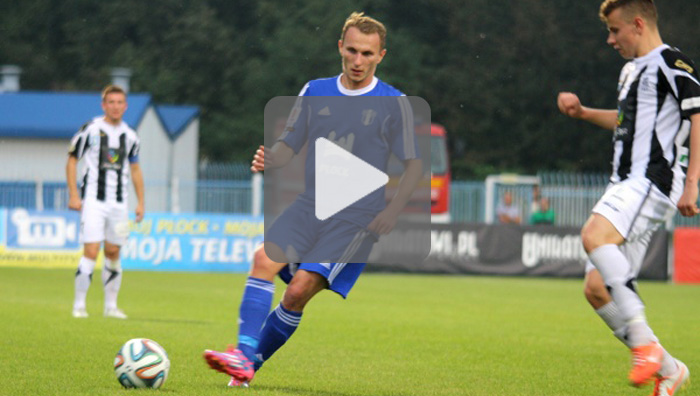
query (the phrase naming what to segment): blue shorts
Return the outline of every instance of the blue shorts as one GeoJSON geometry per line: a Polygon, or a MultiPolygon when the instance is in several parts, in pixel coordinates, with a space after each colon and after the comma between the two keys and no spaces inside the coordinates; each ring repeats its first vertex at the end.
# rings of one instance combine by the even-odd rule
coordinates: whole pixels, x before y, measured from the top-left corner
{"type": "Polygon", "coordinates": [[[329,289],[339,294],[345,299],[352,288],[365,267],[365,263],[299,263],[297,264],[289,264],[279,273],[280,277],[285,283],[289,283],[297,270],[301,269],[307,271],[317,273],[323,276],[327,279],[329,285],[329,289]]]}
{"type": "MultiPolygon", "coordinates": [[[[279,216],[269,228],[265,230],[265,242],[271,242],[278,246],[284,253],[286,259],[276,261],[295,263],[366,263],[374,243],[378,240],[377,235],[368,231],[363,227],[353,222],[336,218],[332,218],[322,221],[316,218],[313,208],[304,202],[296,201],[279,216]]],[[[371,215],[364,219],[360,219],[360,223],[371,220],[371,215]]]]}

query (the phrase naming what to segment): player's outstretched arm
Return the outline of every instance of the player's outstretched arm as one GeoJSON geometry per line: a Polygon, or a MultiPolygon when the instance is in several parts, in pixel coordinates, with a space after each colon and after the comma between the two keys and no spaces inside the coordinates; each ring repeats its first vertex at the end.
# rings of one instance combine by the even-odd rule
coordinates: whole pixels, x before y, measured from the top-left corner
{"type": "Polygon", "coordinates": [[[253,159],[251,163],[251,171],[254,173],[264,171],[265,163],[265,147],[261,144],[256,151],[254,155],[253,159]]]}
{"type": "Polygon", "coordinates": [[[368,226],[367,229],[380,235],[388,234],[395,226],[400,213],[408,202],[413,192],[423,176],[422,163],[422,159],[411,159],[403,162],[405,168],[399,183],[398,188],[396,193],[389,203],[386,208],[377,215],[368,226]]]}
{"type": "Polygon", "coordinates": [[[286,143],[277,141],[270,149],[266,149],[262,144],[256,151],[254,155],[253,160],[251,163],[251,171],[255,173],[263,171],[266,169],[272,169],[281,167],[287,164],[295,154],[292,148],[287,145],[286,143]]]}
{"type": "Polygon", "coordinates": [[[135,211],[136,219],[137,223],[142,221],[144,216],[145,210],[145,199],[144,184],[142,172],[139,164],[137,163],[130,164],[130,169],[132,177],[132,180],[137,198],[137,206],[135,211]]]}
{"type": "Polygon", "coordinates": [[[558,96],[557,103],[559,110],[564,114],[570,117],[583,120],[599,126],[604,129],[612,131],[617,127],[617,110],[597,109],[584,106],[581,104],[580,100],[576,94],[569,92],[560,92],[558,96]]]}
{"type": "Polygon", "coordinates": [[[700,180],[700,113],[691,116],[690,147],[690,158],[686,174],[685,187],[682,195],[677,205],[680,212],[683,216],[690,217],[700,213],[700,209],[697,207],[698,191],[698,183],[700,180]]]}
{"type": "Polygon", "coordinates": [[[66,166],[66,176],[68,188],[69,196],[68,208],[72,210],[80,211],[82,206],[81,198],[78,193],[77,184],[77,165],[78,159],[75,157],[69,154],[66,166]]]}

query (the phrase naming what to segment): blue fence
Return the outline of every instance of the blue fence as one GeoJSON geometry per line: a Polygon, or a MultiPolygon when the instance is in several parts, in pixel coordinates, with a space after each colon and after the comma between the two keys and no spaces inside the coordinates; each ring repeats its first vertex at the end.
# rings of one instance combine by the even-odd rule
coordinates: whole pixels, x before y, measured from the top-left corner
{"type": "Polygon", "coordinates": [[[249,165],[244,163],[202,163],[199,168],[196,186],[183,184],[180,188],[196,188],[196,212],[211,213],[233,213],[244,214],[251,213],[253,208],[252,197],[251,174],[249,165]]]}
{"type": "MultiPolygon", "coordinates": [[[[180,192],[189,191],[196,201],[194,207],[197,213],[217,213],[250,214],[253,208],[251,181],[251,174],[246,164],[213,164],[200,165],[198,181],[190,183],[179,183],[180,192]]],[[[569,226],[581,226],[589,216],[591,209],[603,193],[608,180],[605,174],[588,174],[557,172],[542,172],[537,175],[541,195],[548,198],[556,214],[556,225],[569,226]]],[[[0,207],[23,207],[27,209],[63,210],[67,208],[68,196],[65,182],[0,181],[0,207]]],[[[486,187],[484,181],[454,181],[451,188],[450,211],[453,222],[484,222],[486,218],[486,187]]],[[[493,199],[499,200],[506,191],[511,191],[520,210],[525,224],[530,217],[533,200],[533,190],[531,184],[497,184],[493,199]]],[[[672,226],[700,226],[700,215],[689,219],[676,214],[672,226]]],[[[164,182],[153,182],[145,184],[147,192],[165,188],[164,182]]]]}
{"type": "Polygon", "coordinates": [[[199,165],[198,174],[198,180],[250,180],[252,175],[250,169],[250,165],[246,163],[225,163],[203,162],[199,165]]]}
{"type": "Polygon", "coordinates": [[[24,207],[28,209],[36,209],[36,183],[32,182],[0,182],[0,207],[24,207]]]}
{"type": "MultiPolygon", "coordinates": [[[[558,172],[541,172],[537,175],[541,196],[549,199],[550,205],[556,214],[555,225],[581,227],[590,215],[590,211],[598,200],[603,194],[608,183],[608,175],[597,173],[593,174],[558,172]]],[[[453,222],[484,222],[486,218],[485,210],[487,197],[485,183],[480,181],[453,181],[450,199],[450,209],[453,222]]],[[[529,184],[509,183],[511,184],[498,184],[493,198],[498,202],[506,191],[511,192],[522,216],[523,223],[527,223],[532,211],[533,197],[533,186],[529,184]]],[[[671,226],[700,227],[700,215],[689,219],[677,214],[672,220],[671,226]]]]}
{"type": "Polygon", "coordinates": [[[451,186],[450,201],[450,210],[452,222],[483,222],[485,217],[485,206],[486,198],[484,182],[472,181],[454,181],[451,186]]]}
{"type": "MultiPolygon", "coordinates": [[[[225,213],[248,214],[252,212],[252,191],[250,181],[236,180],[201,180],[194,183],[181,183],[179,188],[183,190],[192,189],[196,190],[196,212],[203,213],[225,213]]],[[[68,206],[68,189],[65,182],[46,182],[42,183],[30,182],[0,182],[0,207],[10,208],[21,207],[30,210],[65,210],[68,206]],[[41,200],[42,205],[38,205],[37,199],[41,200]],[[41,194],[37,194],[37,189],[41,190],[41,194]]],[[[163,183],[146,183],[145,189],[163,189],[163,183]]]]}
{"type": "Polygon", "coordinates": [[[251,213],[252,209],[252,190],[250,181],[234,180],[201,180],[196,183],[197,212],[214,213],[239,213],[237,214],[251,213]]]}

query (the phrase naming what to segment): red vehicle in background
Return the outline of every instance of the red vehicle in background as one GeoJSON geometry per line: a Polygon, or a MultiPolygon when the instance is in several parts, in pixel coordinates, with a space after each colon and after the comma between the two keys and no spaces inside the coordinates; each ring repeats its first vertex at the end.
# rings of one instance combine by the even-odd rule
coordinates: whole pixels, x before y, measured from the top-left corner
{"type": "Polygon", "coordinates": [[[430,195],[431,203],[431,222],[436,223],[448,223],[451,219],[449,208],[451,176],[447,143],[446,131],[444,127],[438,124],[431,124],[430,129],[431,165],[431,191],[430,195]]]}
{"type": "MultiPolygon", "coordinates": [[[[445,223],[450,222],[449,203],[451,176],[446,139],[446,131],[443,126],[436,124],[418,124],[416,128],[416,134],[419,141],[419,146],[424,150],[430,149],[430,163],[423,161],[424,177],[420,182],[418,191],[414,193],[404,209],[403,213],[427,213],[428,202],[430,202],[431,223],[445,223]],[[428,191],[428,182],[430,186],[428,191]]],[[[386,189],[386,196],[387,202],[395,195],[399,182],[400,176],[403,172],[403,166],[393,155],[388,165],[388,172],[391,176],[386,189]]]]}

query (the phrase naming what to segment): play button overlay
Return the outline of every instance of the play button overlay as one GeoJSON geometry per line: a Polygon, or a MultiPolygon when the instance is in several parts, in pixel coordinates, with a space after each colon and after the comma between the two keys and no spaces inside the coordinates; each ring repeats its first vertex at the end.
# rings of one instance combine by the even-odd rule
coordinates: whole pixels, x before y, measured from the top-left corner
{"type": "Polygon", "coordinates": [[[325,138],[318,138],[315,143],[315,216],[322,221],[327,219],[371,193],[387,184],[390,176],[325,138]]]}
{"type": "Polygon", "coordinates": [[[227,195],[226,205],[233,211],[245,212],[245,202],[257,202],[261,194],[264,206],[264,251],[268,258],[277,263],[316,263],[340,278],[343,266],[364,263],[373,269],[394,271],[422,267],[431,250],[431,176],[432,168],[431,153],[434,143],[431,128],[430,107],[422,98],[399,96],[275,97],[266,104],[264,115],[265,165],[262,194],[244,193],[227,195]]]}

